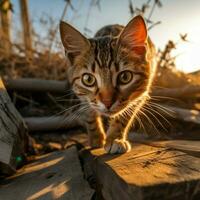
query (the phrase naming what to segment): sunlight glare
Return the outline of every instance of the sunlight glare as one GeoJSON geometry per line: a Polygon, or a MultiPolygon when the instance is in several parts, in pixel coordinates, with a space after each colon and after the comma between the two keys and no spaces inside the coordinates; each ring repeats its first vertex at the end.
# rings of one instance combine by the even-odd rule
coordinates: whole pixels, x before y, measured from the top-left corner
{"type": "Polygon", "coordinates": [[[177,54],[176,64],[177,68],[182,71],[186,72],[190,72],[200,70],[200,41],[198,33],[200,31],[191,30],[191,33],[188,34],[188,42],[182,42],[182,41],[177,45],[177,49],[175,51],[173,55],[176,56],[177,54]]]}

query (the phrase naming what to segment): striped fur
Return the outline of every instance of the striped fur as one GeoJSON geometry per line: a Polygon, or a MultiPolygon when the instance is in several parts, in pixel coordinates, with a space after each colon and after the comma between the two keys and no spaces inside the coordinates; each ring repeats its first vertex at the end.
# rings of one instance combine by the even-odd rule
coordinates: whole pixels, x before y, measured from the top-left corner
{"type": "Polygon", "coordinates": [[[68,24],[61,22],[60,29],[62,42],[65,48],[68,67],[68,80],[71,84],[72,90],[81,102],[79,107],[84,111],[81,114],[88,132],[90,144],[94,147],[104,146],[105,150],[110,153],[124,153],[130,150],[130,145],[127,139],[127,135],[139,112],[148,98],[156,68],[155,69],[154,60],[155,51],[152,43],[148,37],[146,27],[142,16],[137,16],[129,22],[126,28],[118,25],[111,26],[107,26],[99,31],[93,39],[86,39],[82,34],[68,24]],[[109,119],[108,129],[103,125],[103,120],[104,117],[109,119]]]}

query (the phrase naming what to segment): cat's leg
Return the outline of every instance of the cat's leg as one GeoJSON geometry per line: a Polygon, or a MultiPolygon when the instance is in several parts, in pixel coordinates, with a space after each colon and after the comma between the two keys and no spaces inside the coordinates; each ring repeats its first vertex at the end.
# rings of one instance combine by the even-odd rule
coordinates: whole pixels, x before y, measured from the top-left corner
{"type": "Polygon", "coordinates": [[[92,113],[88,114],[86,119],[85,120],[87,130],[88,134],[89,141],[89,145],[94,148],[103,147],[105,143],[105,137],[106,137],[101,117],[96,115],[95,113],[92,113]]]}
{"type": "Polygon", "coordinates": [[[105,150],[109,153],[124,153],[130,151],[131,147],[131,146],[127,139],[128,134],[130,129],[140,110],[143,106],[145,103],[147,98],[149,98],[148,96],[144,96],[137,104],[137,105],[132,111],[130,116],[125,119],[127,120],[112,119],[111,123],[107,133],[106,143],[104,146],[105,150]]]}
{"type": "Polygon", "coordinates": [[[121,121],[117,119],[114,119],[110,121],[110,125],[108,130],[107,133],[106,144],[105,142],[104,149],[105,149],[107,153],[115,154],[116,153],[125,153],[131,150],[131,146],[127,139],[127,133],[124,132],[128,130],[126,129],[127,123],[127,121],[121,121]]]}

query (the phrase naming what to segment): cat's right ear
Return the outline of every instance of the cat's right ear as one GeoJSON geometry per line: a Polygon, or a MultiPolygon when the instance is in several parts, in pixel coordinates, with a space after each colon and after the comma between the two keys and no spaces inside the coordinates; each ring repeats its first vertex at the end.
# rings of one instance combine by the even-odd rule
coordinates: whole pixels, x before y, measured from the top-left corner
{"type": "Polygon", "coordinates": [[[66,52],[66,55],[70,65],[73,65],[75,59],[82,53],[90,48],[90,44],[87,38],[85,37],[78,31],[70,25],[62,21],[60,23],[60,32],[61,40],[66,52]]]}
{"type": "Polygon", "coordinates": [[[128,48],[131,51],[135,51],[133,52],[137,55],[143,55],[146,51],[146,44],[148,36],[147,31],[146,25],[144,20],[142,16],[139,15],[135,17],[124,27],[124,29],[121,33],[118,40],[119,50],[119,51],[124,49],[124,47],[128,48]]]}

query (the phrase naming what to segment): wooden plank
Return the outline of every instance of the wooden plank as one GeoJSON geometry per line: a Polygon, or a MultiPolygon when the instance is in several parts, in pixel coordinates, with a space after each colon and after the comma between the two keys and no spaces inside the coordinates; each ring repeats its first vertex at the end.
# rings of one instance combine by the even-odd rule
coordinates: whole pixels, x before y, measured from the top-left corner
{"type": "Polygon", "coordinates": [[[78,157],[77,151],[75,146],[72,147],[64,151],[56,152],[38,157],[38,159],[32,163],[19,170],[17,174],[1,183],[0,192],[0,199],[7,200],[17,200],[15,199],[24,200],[50,200],[54,199],[81,200],[90,200],[94,192],[89,186],[87,182],[83,179],[83,175],[78,157]]]}
{"type": "Polygon", "coordinates": [[[200,141],[195,140],[165,140],[163,141],[139,141],[142,143],[152,146],[157,147],[161,147],[170,148],[183,151],[192,155],[194,155],[200,157],[200,141]]]}
{"type": "Polygon", "coordinates": [[[26,123],[28,127],[29,131],[49,131],[63,129],[69,129],[77,127],[83,125],[81,120],[78,118],[72,119],[66,115],[65,116],[61,116],[39,117],[28,117],[24,118],[24,120],[26,123]]]}
{"type": "Polygon", "coordinates": [[[103,149],[94,150],[90,151],[86,150],[80,154],[84,164],[85,173],[89,178],[93,177],[98,186],[96,187],[101,187],[101,193],[106,200],[141,200],[160,199],[164,200],[175,199],[179,199],[183,200],[190,199],[200,199],[200,158],[189,155],[181,151],[170,149],[171,148],[154,147],[142,144],[133,144],[132,152],[120,155],[106,155],[103,149]]]}
{"type": "Polygon", "coordinates": [[[21,160],[25,153],[28,141],[27,130],[27,129],[24,122],[22,118],[12,103],[6,91],[2,81],[0,77],[0,153],[0,174],[6,174],[8,175],[15,172],[15,170],[18,164],[19,159],[21,160]]]}
{"type": "Polygon", "coordinates": [[[7,90],[21,91],[28,92],[48,92],[57,93],[66,94],[67,89],[69,89],[69,87],[66,81],[65,81],[45,80],[32,78],[23,78],[19,79],[9,79],[4,80],[5,86],[7,90]]]}
{"type": "Polygon", "coordinates": [[[153,90],[152,93],[153,96],[161,96],[177,98],[191,98],[191,96],[192,96],[196,97],[195,96],[200,93],[200,85],[194,85],[190,84],[177,88],[165,88],[153,90]]]}
{"type": "Polygon", "coordinates": [[[192,122],[198,124],[200,124],[200,112],[197,110],[184,109],[182,108],[171,106],[164,105],[163,107],[167,109],[167,111],[171,112],[173,117],[186,122],[192,122]]]}

